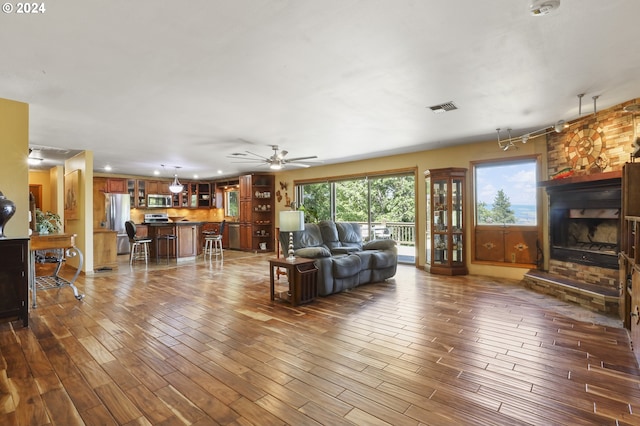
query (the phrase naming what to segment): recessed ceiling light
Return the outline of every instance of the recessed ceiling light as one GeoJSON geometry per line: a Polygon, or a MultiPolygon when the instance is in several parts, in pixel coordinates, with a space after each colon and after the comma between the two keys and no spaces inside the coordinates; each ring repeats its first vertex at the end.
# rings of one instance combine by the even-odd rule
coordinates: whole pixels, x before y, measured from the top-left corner
{"type": "Polygon", "coordinates": [[[113,168],[109,165],[105,165],[104,170],[107,171],[111,171],[112,169],[113,168]]]}

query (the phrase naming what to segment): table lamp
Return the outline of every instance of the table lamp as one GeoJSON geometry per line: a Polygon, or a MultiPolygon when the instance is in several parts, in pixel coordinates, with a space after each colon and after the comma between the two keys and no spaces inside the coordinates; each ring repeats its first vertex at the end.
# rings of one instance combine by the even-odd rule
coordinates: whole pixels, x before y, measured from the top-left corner
{"type": "Polygon", "coordinates": [[[279,217],[280,232],[289,232],[289,236],[288,257],[285,259],[290,262],[295,262],[293,239],[293,231],[304,231],[304,211],[281,211],[279,217]]]}

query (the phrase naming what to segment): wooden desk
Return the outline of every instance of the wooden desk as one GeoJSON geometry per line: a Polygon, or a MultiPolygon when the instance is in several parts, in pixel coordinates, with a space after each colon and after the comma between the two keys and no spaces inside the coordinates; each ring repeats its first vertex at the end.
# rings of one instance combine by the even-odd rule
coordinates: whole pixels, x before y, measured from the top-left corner
{"type": "Polygon", "coordinates": [[[287,298],[279,297],[284,300],[289,300],[292,306],[313,301],[317,296],[317,269],[314,263],[314,259],[297,257],[292,263],[284,258],[270,259],[270,299],[275,301],[275,286],[274,279],[275,277],[274,268],[282,268],[286,270],[289,282],[289,293],[287,298]]]}
{"type": "Polygon", "coordinates": [[[37,290],[43,290],[53,288],[59,288],[65,285],[69,285],[73,289],[74,295],[77,300],[82,300],[85,296],[79,293],[74,283],[79,275],[83,264],[83,256],[81,252],[75,245],[75,240],[76,234],[49,234],[45,235],[35,234],[31,236],[30,250],[31,276],[32,306],[35,309],[37,305],[37,290]],[[79,264],[74,276],[70,281],[58,275],[63,263],[68,258],[75,257],[78,256],[79,264]],[[36,263],[47,263],[56,264],[55,270],[52,275],[44,276],[36,276],[35,271],[35,267],[36,263]]]}

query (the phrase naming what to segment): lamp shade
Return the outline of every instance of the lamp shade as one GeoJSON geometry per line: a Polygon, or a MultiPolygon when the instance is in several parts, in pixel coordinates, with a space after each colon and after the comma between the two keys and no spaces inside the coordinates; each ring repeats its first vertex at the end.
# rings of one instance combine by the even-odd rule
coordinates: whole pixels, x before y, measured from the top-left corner
{"type": "Polygon", "coordinates": [[[281,211],[279,215],[279,219],[280,231],[289,232],[300,231],[304,230],[304,211],[281,211]]]}

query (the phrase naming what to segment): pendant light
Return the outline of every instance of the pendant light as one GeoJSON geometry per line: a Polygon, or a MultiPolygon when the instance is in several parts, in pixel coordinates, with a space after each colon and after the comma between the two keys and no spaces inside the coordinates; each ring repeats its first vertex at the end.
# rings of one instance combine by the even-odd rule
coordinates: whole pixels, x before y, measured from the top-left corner
{"type": "MultiPolygon", "coordinates": [[[[169,189],[171,193],[176,194],[180,193],[183,191],[184,187],[179,181],[178,179],[177,170],[181,167],[175,166],[174,181],[169,185],[169,189]]],[[[164,169],[165,169],[165,165],[163,164],[160,166],[164,169]]]]}
{"type": "Polygon", "coordinates": [[[180,193],[182,192],[184,188],[182,184],[179,183],[177,172],[178,167],[176,167],[176,172],[174,175],[174,180],[169,187],[170,192],[175,194],[180,193]]]}

